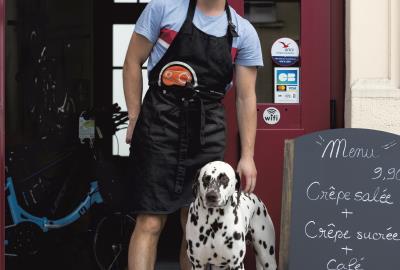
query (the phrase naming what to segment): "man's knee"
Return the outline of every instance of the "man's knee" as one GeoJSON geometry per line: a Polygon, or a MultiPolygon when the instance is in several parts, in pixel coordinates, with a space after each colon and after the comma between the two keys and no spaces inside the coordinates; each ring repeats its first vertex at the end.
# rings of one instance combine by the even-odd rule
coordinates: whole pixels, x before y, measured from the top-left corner
{"type": "Polygon", "coordinates": [[[137,216],[136,223],[136,227],[140,232],[145,233],[156,235],[160,234],[165,224],[167,217],[166,215],[159,215],[145,214],[141,214],[137,216]]]}

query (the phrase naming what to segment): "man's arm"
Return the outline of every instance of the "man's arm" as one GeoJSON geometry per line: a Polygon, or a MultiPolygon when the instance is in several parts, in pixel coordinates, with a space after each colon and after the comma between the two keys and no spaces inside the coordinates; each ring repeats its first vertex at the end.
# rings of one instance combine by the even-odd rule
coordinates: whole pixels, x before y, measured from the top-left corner
{"type": "Polygon", "coordinates": [[[126,143],[129,144],[131,139],[133,130],[135,126],[140,110],[142,95],[142,87],[143,83],[142,76],[142,66],[148,57],[154,45],[145,37],[134,32],[131,38],[124,63],[123,68],[123,84],[125,99],[128,111],[129,121],[126,137],[126,143]]]}
{"type": "Polygon", "coordinates": [[[246,183],[243,190],[246,192],[253,192],[256,184],[256,179],[257,173],[253,157],[254,157],[254,150],[257,122],[257,115],[256,96],[255,89],[257,73],[257,67],[249,67],[238,65],[236,65],[236,89],[237,93],[236,96],[237,118],[240,136],[241,148],[241,157],[238,165],[237,170],[242,179],[244,178],[246,183]]]}

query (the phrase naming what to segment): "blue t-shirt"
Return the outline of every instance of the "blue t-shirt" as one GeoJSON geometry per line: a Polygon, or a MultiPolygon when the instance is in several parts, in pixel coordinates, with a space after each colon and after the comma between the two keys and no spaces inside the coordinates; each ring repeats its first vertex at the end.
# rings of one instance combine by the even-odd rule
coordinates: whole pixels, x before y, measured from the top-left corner
{"type": "MultiPolygon", "coordinates": [[[[148,65],[147,67],[149,72],[162,57],[177,34],[183,24],[186,17],[190,0],[152,0],[146,7],[137,21],[134,31],[146,37],[154,46],[149,57],[148,65]]],[[[256,31],[249,21],[238,15],[234,9],[230,8],[233,22],[239,35],[239,37],[233,39],[232,50],[232,61],[236,64],[244,66],[263,66],[263,62],[260,42],[256,31]]],[[[226,34],[228,22],[226,12],[222,12],[219,16],[208,16],[202,13],[202,11],[196,8],[193,22],[196,27],[208,34],[220,37],[226,34]]]]}

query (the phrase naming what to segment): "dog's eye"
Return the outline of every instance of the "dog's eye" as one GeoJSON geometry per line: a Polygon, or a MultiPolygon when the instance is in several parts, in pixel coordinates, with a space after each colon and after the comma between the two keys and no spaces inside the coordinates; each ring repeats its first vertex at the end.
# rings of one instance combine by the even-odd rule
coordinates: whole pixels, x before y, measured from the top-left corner
{"type": "Polygon", "coordinates": [[[223,185],[225,187],[228,185],[229,181],[228,175],[227,177],[225,174],[221,174],[219,178],[219,180],[222,186],[223,185]]]}
{"type": "Polygon", "coordinates": [[[228,177],[224,177],[221,179],[221,183],[224,185],[227,185],[229,182],[229,178],[228,177]]]}
{"type": "Polygon", "coordinates": [[[203,180],[204,185],[206,185],[206,186],[210,183],[211,177],[212,176],[208,175],[204,177],[203,180]]]}

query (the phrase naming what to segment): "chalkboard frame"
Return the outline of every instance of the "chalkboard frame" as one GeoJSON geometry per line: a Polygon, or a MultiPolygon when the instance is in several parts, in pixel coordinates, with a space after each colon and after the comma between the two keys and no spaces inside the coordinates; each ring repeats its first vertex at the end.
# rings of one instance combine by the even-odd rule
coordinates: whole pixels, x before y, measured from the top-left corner
{"type": "Polygon", "coordinates": [[[294,158],[295,140],[291,139],[292,140],[285,140],[284,151],[284,168],[283,175],[282,198],[281,223],[279,262],[278,270],[287,270],[289,262],[289,253],[290,235],[292,207],[292,192],[293,188],[294,158]]]}

